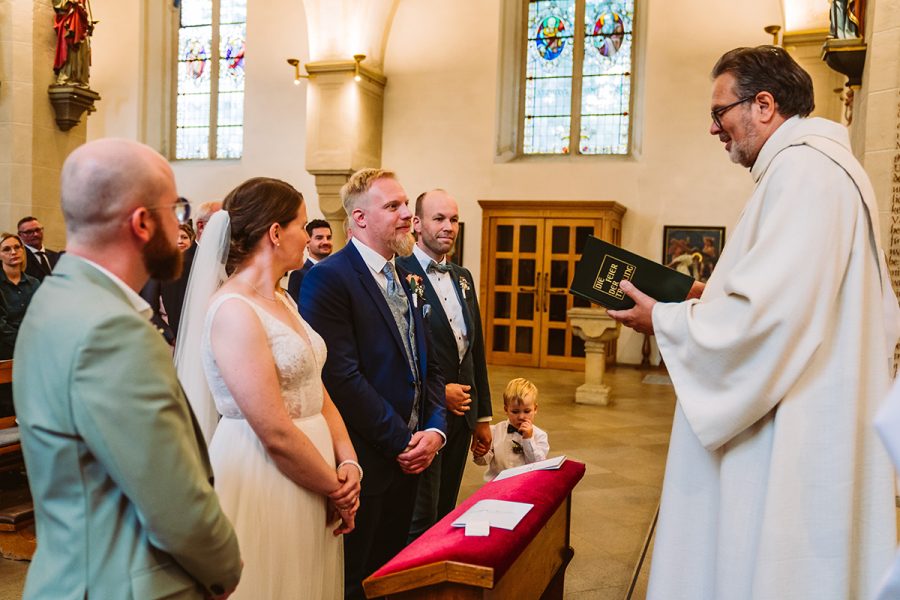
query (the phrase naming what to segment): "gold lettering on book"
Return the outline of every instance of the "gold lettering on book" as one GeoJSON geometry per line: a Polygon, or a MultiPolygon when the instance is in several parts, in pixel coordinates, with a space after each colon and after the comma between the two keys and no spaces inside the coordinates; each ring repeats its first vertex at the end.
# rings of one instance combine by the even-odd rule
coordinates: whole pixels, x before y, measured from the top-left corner
{"type": "Polygon", "coordinates": [[[625,294],[619,286],[619,282],[624,279],[631,280],[636,270],[635,266],[611,255],[607,254],[602,259],[600,268],[595,279],[593,288],[599,292],[613,297],[619,300],[624,298],[625,294]]]}

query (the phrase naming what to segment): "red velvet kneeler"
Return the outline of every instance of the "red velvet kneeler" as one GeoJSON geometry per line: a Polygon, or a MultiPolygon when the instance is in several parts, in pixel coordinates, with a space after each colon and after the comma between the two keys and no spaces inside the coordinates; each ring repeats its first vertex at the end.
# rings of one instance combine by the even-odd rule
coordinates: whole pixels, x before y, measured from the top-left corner
{"type": "Polygon", "coordinates": [[[487,483],[459,506],[373,574],[369,580],[437,562],[450,561],[488,567],[494,569],[494,580],[499,581],[523,550],[560,506],[585,473],[585,464],[567,459],[559,470],[545,470],[535,471],[500,481],[487,483]],[[451,526],[452,522],[477,502],[486,498],[535,504],[513,531],[491,528],[489,537],[465,537],[463,528],[451,526]]]}

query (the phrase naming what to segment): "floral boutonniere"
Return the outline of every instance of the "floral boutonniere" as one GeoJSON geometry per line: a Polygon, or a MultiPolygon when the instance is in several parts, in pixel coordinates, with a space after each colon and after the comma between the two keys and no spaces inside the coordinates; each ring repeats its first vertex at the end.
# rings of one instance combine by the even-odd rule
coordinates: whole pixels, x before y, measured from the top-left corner
{"type": "Polygon", "coordinates": [[[418,298],[424,298],[424,289],[422,279],[421,277],[412,273],[406,274],[406,280],[412,293],[413,308],[418,308],[418,298]]]}
{"type": "Polygon", "coordinates": [[[515,440],[511,440],[512,444],[512,450],[514,454],[524,454],[524,450],[521,444],[515,440]]]}
{"type": "Polygon", "coordinates": [[[466,299],[468,290],[470,289],[470,285],[465,277],[460,277],[459,281],[462,294],[464,299],[466,299]]]}

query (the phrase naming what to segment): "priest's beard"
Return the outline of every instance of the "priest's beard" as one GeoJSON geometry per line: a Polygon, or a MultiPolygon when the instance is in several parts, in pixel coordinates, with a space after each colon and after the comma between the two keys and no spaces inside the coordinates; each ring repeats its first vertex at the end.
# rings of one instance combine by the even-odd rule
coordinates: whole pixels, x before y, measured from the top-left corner
{"type": "Polygon", "coordinates": [[[409,256],[413,251],[415,244],[415,239],[411,233],[406,233],[393,238],[391,239],[390,248],[396,255],[403,257],[409,256]]]}
{"type": "Polygon", "coordinates": [[[142,256],[144,265],[151,278],[163,281],[171,281],[176,279],[181,275],[183,263],[183,257],[176,244],[166,236],[161,225],[157,221],[157,226],[153,235],[144,248],[142,256]]]}
{"type": "Polygon", "coordinates": [[[744,116],[741,124],[744,131],[743,139],[739,142],[732,137],[732,146],[729,152],[729,156],[732,162],[736,163],[748,168],[752,167],[758,155],[761,145],[758,145],[759,135],[754,127],[751,115],[747,112],[744,116]]]}

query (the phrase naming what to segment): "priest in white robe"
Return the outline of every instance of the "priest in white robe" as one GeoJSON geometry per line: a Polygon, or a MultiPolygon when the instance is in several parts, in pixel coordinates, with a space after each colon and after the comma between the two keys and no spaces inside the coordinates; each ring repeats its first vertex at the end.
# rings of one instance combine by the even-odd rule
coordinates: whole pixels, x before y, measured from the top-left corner
{"type": "Polygon", "coordinates": [[[890,387],[892,351],[900,333],[900,311],[893,293],[879,241],[878,211],[870,182],[851,152],[846,128],[828,120],[805,117],[814,109],[811,78],[780,47],[739,48],[724,55],[713,70],[712,133],[720,138],[733,161],[749,168],[756,186],[705,289],[697,283],[690,299],[681,303],[657,303],[626,282],[621,286],[638,304],[628,311],[610,311],[611,316],[639,331],[655,334],[678,398],[669,451],[647,596],[653,600],[865,600],[873,597],[892,556],[896,540],[893,477],[888,458],[871,425],[878,407],[890,387]]]}

